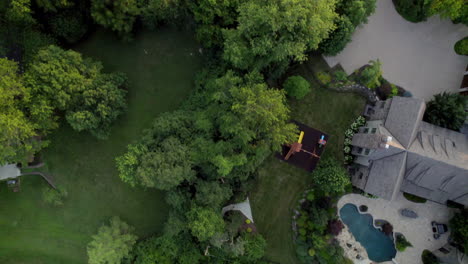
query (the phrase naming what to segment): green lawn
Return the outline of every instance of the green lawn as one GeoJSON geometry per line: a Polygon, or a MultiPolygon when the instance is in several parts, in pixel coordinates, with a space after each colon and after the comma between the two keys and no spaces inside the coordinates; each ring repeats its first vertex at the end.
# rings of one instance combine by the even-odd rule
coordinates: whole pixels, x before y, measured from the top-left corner
{"type": "MultiPolygon", "coordinates": [[[[292,219],[292,212],[300,195],[311,183],[310,173],[280,161],[272,156],[263,165],[259,172],[257,184],[250,196],[255,223],[261,234],[266,237],[268,244],[266,258],[274,262],[284,264],[294,264],[299,263],[295,253],[295,246],[293,242],[293,233],[291,229],[292,219]]],[[[329,141],[322,157],[332,156],[341,161],[343,160],[342,148],[344,137],[344,131],[362,111],[364,107],[365,100],[358,96],[353,94],[338,93],[319,87],[313,76],[313,71],[329,69],[321,57],[311,57],[310,61],[295,68],[292,73],[301,75],[310,81],[312,86],[312,92],[305,98],[301,100],[289,100],[292,112],[292,118],[326,133],[330,136],[329,141]]]]}
{"type": "Polygon", "coordinates": [[[121,43],[111,33],[99,31],[74,49],[86,55],[102,61],[106,71],[122,71],[129,76],[129,111],[117,121],[113,127],[111,137],[105,141],[100,141],[85,133],[76,133],[65,124],[50,137],[52,144],[44,151],[43,156],[47,164],[45,170],[50,172],[55,178],[56,183],[66,189],[70,195],[62,208],[54,208],[45,204],[41,199],[41,190],[47,186],[43,180],[37,176],[24,176],[22,180],[21,193],[8,192],[4,183],[0,184],[0,263],[50,263],[87,263],[86,245],[98,228],[115,214],[135,227],[140,237],[160,232],[168,212],[168,207],[164,201],[163,193],[153,190],[133,189],[119,180],[113,159],[125,151],[126,145],[137,139],[145,128],[149,127],[153,119],[162,112],[176,109],[191,91],[194,74],[202,66],[197,43],[193,40],[191,32],[181,32],[170,29],[162,29],[155,32],[140,33],[132,43],[121,43]]]}

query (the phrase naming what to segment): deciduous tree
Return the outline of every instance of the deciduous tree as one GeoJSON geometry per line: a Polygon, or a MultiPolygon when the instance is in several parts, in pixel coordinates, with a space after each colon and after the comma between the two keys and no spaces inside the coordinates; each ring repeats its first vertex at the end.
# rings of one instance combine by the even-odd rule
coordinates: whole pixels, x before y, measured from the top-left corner
{"type": "Polygon", "coordinates": [[[344,192],[346,187],[350,184],[350,180],[348,175],[345,169],[341,166],[334,160],[330,159],[326,160],[322,160],[312,174],[314,184],[324,192],[330,195],[333,194],[338,194],[344,192]]]}
{"type": "Polygon", "coordinates": [[[191,231],[192,235],[196,237],[200,242],[207,241],[217,233],[222,232],[224,227],[224,222],[221,216],[221,213],[208,208],[198,207],[192,207],[192,209],[187,213],[188,225],[191,231]]]}
{"type": "Polygon", "coordinates": [[[425,121],[435,125],[445,127],[454,130],[458,131],[463,125],[466,119],[467,115],[465,109],[467,102],[466,98],[459,94],[453,93],[444,93],[446,92],[434,95],[433,99],[427,103],[427,107],[425,112],[424,119],[425,121]]]}
{"type": "Polygon", "coordinates": [[[334,21],[336,17],[335,8],[335,1],[321,0],[272,0],[260,0],[258,1],[248,1],[239,6],[238,26],[224,31],[225,38],[224,47],[224,58],[237,68],[262,70],[270,66],[281,65],[288,65],[290,61],[306,61],[306,52],[317,48],[320,41],[328,37],[329,33],[335,28],[334,21]]]}
{"type": "Polygon", "coordinates": [[[91,15],[96,22],[97,23],[118,33],[121,37],[128,38],[131,31],[132,31],[134,23],[137,17],[141,12],[141,1],[137,0],[91,0],[91,15]]]}
{"type": "Polygon", "coordinates": [[[137,236],[133,234],[134,228],[121,220],[117,216],[110,219],[110,225],[104,225],[100,227],[98,233],[93,236],[93,240],[88,244],[87,249],[89,261],[88,264],[119,264],[124,257],[128,256],[137,239],[137,236]]]}

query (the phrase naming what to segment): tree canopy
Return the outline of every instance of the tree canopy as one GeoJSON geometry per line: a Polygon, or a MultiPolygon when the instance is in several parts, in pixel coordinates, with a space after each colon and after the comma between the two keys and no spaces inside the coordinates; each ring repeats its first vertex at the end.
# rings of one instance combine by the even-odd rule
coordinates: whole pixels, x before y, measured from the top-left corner
{"type": "Polygon", "coordinates": [[[88,244],[87,249],[89,259],[88,264],[119,264],[123,258],[128,256],[138,237],[133,234],[134,228],[121,220],[117,216],[110,219],[110,225],[104,225],[100,227],[98,233],[93,236],[93,240],[88,244]]]}
{"type": "Polygon", "coordinates": [[[56,46],[50,46],[39,51],[25,74],[25,81],[34,98],[31,107],[31,116],[40,126],[43,131],[49,131],[57,126],[53,117],[55,110],[63,111],[67,120],[76,131],[89,131],[98,138],[107,138],[109,131],[110,125],[126,109],[126,91],[122,89],[126,81],[126,77],[121,73],[109,74],[102,73],[103,68],[100,63],[84,58],[78,53],[70,50],[66,51],[56,46]]]}
{"type": "Polygon", "coordinates": [[[99,24],[116,32],[122,37],[128,38],[131,31],[136,20],[138,15],[140,15],[141,11],[141,1],[137,0],[91,0],[91,14],[94,20],[99,24]]]}
{"type": "Polygon", "coordinates": [[[43,145],[40,141],[33,139],[37,135],[36,131],[37,125],[28,118],[26,109],[30,100],[30,92],[23,84],[21,76],[18,75],[18,66],[15,62],[2,58],[0,58],[0,92],[0,131],[3,131],[0,135],[0,164],[27,160],[28,156],[33,154],[40,149],[43,145]]]}
{"type": "Polygon", "coordinates": [[[312,174],[312,176],[314,183],[318,188],[324,192],[329,195],[343,193],[348,185],[350,185],[350,180],[348,175],[345,169],[334,160],[330,159],[328,160],[322,160],[312,174]]]}
{"type": "Polygon", "coordinates": [[[427,103],[427,105],[424,117],[425,121],[435,125],[440,126],[454,130],[458,131],[463,125],[466,119],[467,114],[465,109],[467,102],[466,98],[459,94],[453,93],[444,93],[446,92],[434,95],[433,99],[427,103]]]}
{"type": "Polygon", "coordinates": [[[238,9],[239,13],[238,26],[234,28],[224,30],[224,58],[234,66],[241,69],[260,70],[280,65],[288,65],[290,61],[306,61],[306,51],[317,49],[319,42],[328,37],[330,32],[335,28],[334,21],[336,17],[335,8],[335,1],[323,0],[308,1],[304,0],[275,0],[271,1],[261,0],[257,1],[248,1],[240,5],[238,9]]]}

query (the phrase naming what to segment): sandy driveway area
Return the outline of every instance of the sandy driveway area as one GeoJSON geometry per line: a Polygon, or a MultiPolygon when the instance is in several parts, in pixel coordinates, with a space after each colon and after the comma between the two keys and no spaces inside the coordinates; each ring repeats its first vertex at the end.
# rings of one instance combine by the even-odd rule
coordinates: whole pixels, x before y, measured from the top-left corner
{"type": "Polygon", "coordinates": [[[435,94],[444,91],[458,92],[464,72],[468,61],[468,56],[461,56],[456,54],[453,49],[455,42],[468,35],[468,27],[461,24],[455,25],[449,20],[442,20],[438,17],[432,17],[427,21],[419,23],[412,23],[405,20],[397,13],[391,0],[378,0],[376,11],[369,19],[368,23],[356,29],[353,39],[341,53],[333,57],[324,57],[330,66],[340,63],[348,74],[371,60],[380,59],[382,63],[384,77],[390,81],[407,89],[416,97],[428,100],[435,94]]]}

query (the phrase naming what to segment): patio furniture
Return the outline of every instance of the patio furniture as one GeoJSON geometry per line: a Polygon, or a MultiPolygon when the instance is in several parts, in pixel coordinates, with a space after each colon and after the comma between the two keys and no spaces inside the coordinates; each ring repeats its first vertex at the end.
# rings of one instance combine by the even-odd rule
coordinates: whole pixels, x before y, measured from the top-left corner
{"type": "Polygon", "coordinates": [[[441,235],[447,232],[448,230],[448,228],[446,224],[441,224],[434,221],[431,222],[431,223],[433,234],[434,239],[439,239],[441,235]]]}

